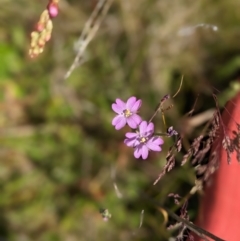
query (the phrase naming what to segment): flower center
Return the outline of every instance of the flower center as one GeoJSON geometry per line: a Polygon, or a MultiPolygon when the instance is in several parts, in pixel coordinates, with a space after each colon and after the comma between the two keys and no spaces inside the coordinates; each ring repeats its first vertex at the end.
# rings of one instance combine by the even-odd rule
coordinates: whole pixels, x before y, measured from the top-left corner
{"type": "Polygon", "coordinates": [[[145,143],[147,140],[147,138],[145,137],[141,137],[140,139],[140,143],[145,143]]]}
{"type": "Polygon", "coordinates": [[[131,116],[132,114],[133,113],[129,110],[127,109],[123,111],[124,116],[127,117],[131,116]]]}

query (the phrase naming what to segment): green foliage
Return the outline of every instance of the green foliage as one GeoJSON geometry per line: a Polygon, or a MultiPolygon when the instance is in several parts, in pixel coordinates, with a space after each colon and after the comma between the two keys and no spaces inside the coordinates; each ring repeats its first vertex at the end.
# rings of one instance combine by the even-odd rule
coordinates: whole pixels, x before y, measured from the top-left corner
{"type": "MultiPolygon", "coordinates": [[[[0,1],[1,11],[0,15],[6,27],[0,27],[0,144],[0,184],[1,188],[0,203],[0,236],[8,240],[42,241],[109,240],[167,240],[172,234],[166,230],[162,213],[142,200],[141,195],[145,190],[152,197],[164,204],[169,202],[168,194],[174,192],[184,196],[189,192],[194,184],[194,172],[190,166],[177,167],[163,178],[156,186],[152,185],[165,163],[165,157],[172,140],[166,138],[163,152],[159,154],[152,154],[147,161],[135,160],[130,149],[123,145],[124,131],[116,132],[110,123],[114,115],[111,109],[111,103],[117,98],[126,99],[130,96],[135,95],[143,100],[141,114],[149,120],[157,104],[165,94],[174,94],[179,87],[181,75],[184,75],[183,87],[173,103],[174,107],[165,113],[168,125],[172,125],[181,130],[185,129],[180,118],[192,108],[197,94],[201,94],[194,110],[199,113],[215,106],[206,82],[210,83],[223,92],[219,98],[221,105],[240,88],[233,82],[239,75],[239,37],[238,28],[240,24],[239,2],[234,0],[210,2],[204,0],[195,2],[185,0],[161,1],[151,0],[114,1],[97,34],[85,53],[83,65],[75,70],[66,82],[62,80],[75,55],[73,46],[92,11],[96,1],[62,1],[59,16],[55,19],[52,39],[45,47],[44,53],[34,60],[27,56],[29,41],[28,37],[47,1],[16,1],[0,1]],[[182,36],[178,35],[178,30],[201,23],[215,23],[219,30],[215,32],[209,28],[195,28],[191,35],[182,36]],[[99,212],[99,208],[107,208],[113,216],[108,222],[104,222],[99,212]],[[138,230],[142,208],[145,213],[142,227],[138,230]],[[118,197],[115,184],[122,196],[118,197]]],[[[164,132],[160,114],[155,119],[156,127],[164,132]]],[[[197,211],[197,204],[191,205],[190,212],[193,219],[197,211]]],[[[195,136],[191,131],[189,138],[195,136]]]]}

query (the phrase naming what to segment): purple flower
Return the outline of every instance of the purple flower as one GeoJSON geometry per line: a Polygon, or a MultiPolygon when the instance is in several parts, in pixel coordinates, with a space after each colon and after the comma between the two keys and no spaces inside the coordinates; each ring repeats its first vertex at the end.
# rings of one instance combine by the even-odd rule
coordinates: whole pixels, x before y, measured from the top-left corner
{"type": "Polygon", "coordinates": [[[148,123],[147,121],[142,121],[139,126],[139,131],[126,133],[126,138],[124,141],[125,144],[130,147],[134,147],[134,156],[135,158],[139,158],[142,156],[143,159],[146,159],[150,150],[154,151],[158,151],[158,152],[162,150],[160,146],[164,143],[163,139],[157,136],[154,136],[154,125],[152,122],[148,123]]]}
{"type": "Polygon", "coordinates": [[[132,129],[136,129],[140,123],[142,119],[141,118],[138,114],[136,114],[138,110],[141,106],[142,101],[137,99],[136,97],[130,97],[125,104],[121,99],[116,99],[116,103],[113,103],[112,106],[113,111],[117,113],[118,115],[114,117],[114,118],[112,121],[112,125],[115,126],[115,129],[118,130],[125,126],[127,123],[132,129]]]}
{"type": "Polygon", "coordinates": [[[174,127],[172,126],[170,126],[167,130],[167,134],[170,138],[171,137],[174,135],[178,135],[178,132],[172,128],[174,127]]]}

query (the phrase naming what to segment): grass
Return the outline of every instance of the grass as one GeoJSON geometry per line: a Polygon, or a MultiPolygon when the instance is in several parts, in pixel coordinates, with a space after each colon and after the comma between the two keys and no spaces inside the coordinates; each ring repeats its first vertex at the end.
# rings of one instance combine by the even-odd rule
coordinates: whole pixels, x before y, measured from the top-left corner
{"type": "MultiPolygon", "coordinates": [[[[199,95],[194,114],[200,113],[215,106],[209,87],[209,83],[226,95],[219,95],[220,102],[231,93],[232,83],[238,76],[239,31],[240,18],[238,13],[239,3],[233,0],[227,1],[222,0],[217,3],[201,0],[194,3],[186,0],[162,1],[148,0],[114,1],[96,34],[83,54],[84,63],[71,74],[67,80],[62,80],[76,54],[74,46],[86,22],[93,11],[96,1],[69,1],[61,0],[59,16],[53,21],[54,26],[51,41],[46,44],[44,52],[37,59],[30,59],[27,54],[29,45],[29,35],[41,12],[45,8],[47,1],[42,2],[23,0],[17,2],[11,0],[0,3],[1,10],[0,17],[0,40],[1,57],[0,62],[0,108],[0,177],[2,190],[0,200],[0,236],[8,240],[64,241],[77,240],[166,240],[173,234],[165,229],[163,214],[141,200],[141,192],[147,191],[162,204],[168,204],[169,208],[173,208],[173,204],[169,203],[168,193],[178,193],[182,196],[186,195],[194,184],[195,176],[192,168],[189,164],[181,168],[179,164],[154,187],[152,184],[164,166],[166,153],[173,140],[166,139],[163,152],[158,155],[152,154],[147,161],[135,160],[130,149],[125,146],[122,141],[126,129],[117,133],[111,125],[113,114],[111,107],[116,98],[126,99],[133,94],[144,101],[141,112],[146,119],[150,118],[157,104],[166,93],[172,95],[177,92],[182,74],[184,82],[180,92],[173,102],[174,107],[165,113],[167,124],[181,129],[185,114],[192,109],[197,96],[199,95]],[[104,222],[98,208],[107,208],[113,216],[108,222],[104,222]],[[207,27],[195,28],[198,23],[207,23],[216,25],[220,29],[216,32],[207,27]],[[191,35],[179,36],[178,31],[189,26],[193,29],[191,35]],[[145,210],[142,227],[138,230],[142,208],[145,210]],[[117,196],[114,183],[122,194],[122,199],[117,196]]],[[[189,210],[191,221],[197,214],[197,204],[190,203],[189,210]]],[[[161,115],[155,118],[155,126],[162,130],[161,115]]],[[[193,131],[187,136],[186,142],[197,134],[193,131]]],[[[197,195],[192,200],[196,203],[197,195]]]]}

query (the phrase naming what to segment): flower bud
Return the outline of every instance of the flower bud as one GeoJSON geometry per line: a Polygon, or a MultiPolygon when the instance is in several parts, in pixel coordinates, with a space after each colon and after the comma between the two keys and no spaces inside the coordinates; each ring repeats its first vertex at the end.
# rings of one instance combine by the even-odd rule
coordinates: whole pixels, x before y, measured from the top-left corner
{"type": "Polygon", "coordinates": [[[56,17],[58,14],[58,5],[57,4],[52,2],[53,3],[49,3],[47,9],[48,7],[49,16],[52,18],[56,17]]]}

